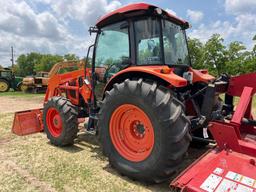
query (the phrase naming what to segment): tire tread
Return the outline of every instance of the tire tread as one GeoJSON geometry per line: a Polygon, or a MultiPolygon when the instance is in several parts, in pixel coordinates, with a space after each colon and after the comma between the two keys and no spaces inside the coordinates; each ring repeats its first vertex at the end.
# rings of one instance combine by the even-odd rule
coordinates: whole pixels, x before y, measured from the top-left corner
{"type": "Polygon", "coordinates": [[[120,173],[128,176],[133,179],[151,183],[158,183],[167,180],[179,166],[189,146],[191,139],[189,131],[190,126],[190,122],[185,116],[183,103],[177,100],[170,90],[166,87],[160,86],[155,82],[149,82],[142,79],[134,80],[125,79],[125,81],[119,84],[115,84],[113,89],[111,89],[108,93],[106,92],[104,100],[102,102],[102,106],[99,112],[99,119],[98,123],[99,131],[99,137],[103,152],[109,159],[111,165],[117,169],[120,173]],[[106,123],[105,114],[109,113],[109,109],[116,96],[122,94],[128,97],[138,97],[138,99],[143,99],[143,101],[152,107],[152,111],[156,116],[163,131],[165,135],[162,142],[164,143],[160,158],[157,163],[151,166],[151,169],[144,172],[134,167],[132,168],[125,165],[120,162],[116,162],[113,153],[113,149],[110,148],[111,144],[107,143],[112,141],[106,141],[107,137],[105,133],[107,128],[106,123]],[[163,99],[156,99],[160,96],[163,99]]]}

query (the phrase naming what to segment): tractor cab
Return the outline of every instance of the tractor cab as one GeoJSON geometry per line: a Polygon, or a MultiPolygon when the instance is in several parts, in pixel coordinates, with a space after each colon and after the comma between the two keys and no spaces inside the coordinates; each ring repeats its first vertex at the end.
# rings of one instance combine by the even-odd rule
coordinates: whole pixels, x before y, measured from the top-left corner
{"type": "MultiPolygon", "coordinates": [[[[108,81],[117,73],[129,67],[137,67],[150,66],[159,68],[159,66],[167,66],[175,69],[175,73],[182,76],[182,72],[187,71],[190,65],[190,59],[188,53],[188,48],[185,30],[190,26],[187,22],[180,19],[157,7],[142,3],[137,3],[121,8],[107,15],[99,20],[96,25],[97,29],[94,27],[89,30],[97,33],[94,50],[93,63],[95,69],[97,84],[95,85],[103,88],[108,81]]],[[[101,89],[96,89],[99,90],[98,95],[104,91],[101,89]]]]}
{"type": "Polygon", "coordinates": [[[15,78],[14,77],[14,75],[11,69],[7,68],[2,68],[4,69],[0,69],[0,73],[1,77],[5,77],[9,79],[15,78]]]}

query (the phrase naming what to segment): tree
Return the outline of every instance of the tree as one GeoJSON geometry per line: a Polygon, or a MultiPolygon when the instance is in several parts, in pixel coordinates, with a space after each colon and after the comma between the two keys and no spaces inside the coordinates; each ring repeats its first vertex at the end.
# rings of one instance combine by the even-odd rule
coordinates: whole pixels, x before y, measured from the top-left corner
{"type": "MultiPolygon", "coordinates": [[[[189,38],[188,43],[190,53],[191,61],[193,65],[193,68],[199,68],[199,69],[207,67],[209,71],[215,75],[225,72],[231,75],[237,75],[256,71],[256,43],[252,51],[246,50],[246,46],[241,42],[236,41],[232,42],[226,47],[224,44],[224,40],[219,34],[215,34],[208,40],[206,44],[204,44],[197,39],[193,39],[189,38]]],[[[256,34],[252,40],[256,41],[256,34]]]]}
{"type": "Polygon", "coordinates": [[[198,39],[194,38],[195,39],[189,38],[188,41],[188,45],[190,57],[193,68],[197,69],[201,69],[204,68],[203,65],[203,61],[204,47],[203,43],[198,39]]]}
{"type": "Polygon", "coordinates": [[[226,70],[227,73],[233,75],[244,73],[246,67],[244,64],[246,59],[248,55],[248,52],[245,52],[246,48],[243,44],[242,42],[235,41],[230,43],[226,52],[226,60],[225,64],[226,70]]]}
{"type": "Polygon", "coordinates": [[[62,56],[58,55],[45,54],[47,55],[43,55],[36,65],[34,67],[34,71],[50,71],[53,65],[64,60],[62,56]]]}
{"type": "MultiPolygon", "coordinates": [[[[253,48],[253,53],[256,58],[256,43],[253,48]]],[[[256,34],[253,38],[253,41],[256,41],[256,34]]]]}
{"type": "Polygon", "coordinates": [[[28,55],[23,54],[19,56],[16,62],[17,62],[17,74],[21,76],[25,76],[33,74],[34,70],[34,66],[39,62],[42,57],[43,56],[39,53],[34,52],[27,54],[28,55]]]}
{"type": "Polygon", "coordinates": [[[45,54],[35,53],[37,52],[31,52],[33,53],[24,54],[20,55],[17,60],[17,64],[15,67],[16,74],[21,76],[25,76],[34,74],[35,72],[42,71],[50,71],[53,65],[58,62],[65,60],[77,60],[80,58],[74,54],[67,54],[63,56],[59,55],[45,54]]]}
{"type": "Polygon", "coordinates": [[[243,51],[246,50],[245,44],[244,46],[242,42],[234,41],[235,42],[231,42],[228,47],[227,55],[229,60],[234,60],[239,58],[243,55],[243,51]]]}
{"type": "Polygon", "coordinates": [[[252,53],[250,52],[246,52],[247,54],[247,58],[246,56],[244,63],[243,61],[244,66],[243,71],[240,72],[242,73],[246,73],[255,72],[256,70],[256,56],[252,56],[252,53]]]}
{"type": "Polygon", "coordinates": [[[70,54],[65,54],[64,57],[65,60],[70,61],[79,60],[79,57],[74,54],[72,54],[68,53],[70,54]]]}
{"type": "Polygon", "coordinates": [[[225,72],[225,68],[226,52],[224,44],[223,45],[224,40],[219,34],[215,34],[206,42],[205,46],[204,55],[204,64],[209,66],[209,70],[213,73],[219,75],[224,72],[225,72]]]}

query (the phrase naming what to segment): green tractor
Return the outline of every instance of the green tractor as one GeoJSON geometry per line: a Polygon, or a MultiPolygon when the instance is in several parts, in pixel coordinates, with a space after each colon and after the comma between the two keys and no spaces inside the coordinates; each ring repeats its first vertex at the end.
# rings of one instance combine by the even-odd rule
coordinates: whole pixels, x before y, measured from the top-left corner
{"type": "Polygon", "coordinates": [[[15,76],[12,70],[8,68],[2,68],[4,69],[0,69],[0,92],[5,92],[9,91],[10,88],[12,88],[17,91],[22,91],[23,87],[22,83],[22,79],[24,78],[15,76]]]}

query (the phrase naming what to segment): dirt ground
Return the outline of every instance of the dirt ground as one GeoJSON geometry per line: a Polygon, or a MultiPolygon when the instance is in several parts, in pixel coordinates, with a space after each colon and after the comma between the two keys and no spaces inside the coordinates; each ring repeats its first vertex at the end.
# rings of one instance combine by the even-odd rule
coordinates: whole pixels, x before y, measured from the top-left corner
{"type": "Polygon", "coordinates": [[[9,97],[4,97],[4,100],[1,100],[0,111],[0,113],[8,113],[12,112],[19,111],[36,108],[41,108],[42,106],[42,99],[41,97],[37,98],[37,97],[30,99],[32,98],[21,98],[21,100],[17,100],[17,98],[9,97]]]}
{"type": "MultiPolygon", "coordinates": [[[[26,110],[32,108],[37,108],[42,106],[43,95],[28,96],[26,95],[7,95],[5,96],[0,96],[0,184],[0,192],[23,191],[40,191],[44,192],[53,191],[66,191],[70,192],[75,191],[140,191],[170,191],[169,186],[170,181],[156,185],[147,185],[131,180],[124,176],[122,176],[109,166],[107,159],[103,156],[101,150],[95,137],[83,131],[80,132],[74,146],[61,148],[57,148],[49,143],[44,133],[39,133],[27,136],[20,137],[11,133],[12,122],[15,111],[26,110]]],[[[188,152],[187,156],[182,166],[184,168],[192,162],[206,150],[190,148],[188,152]]]]}

